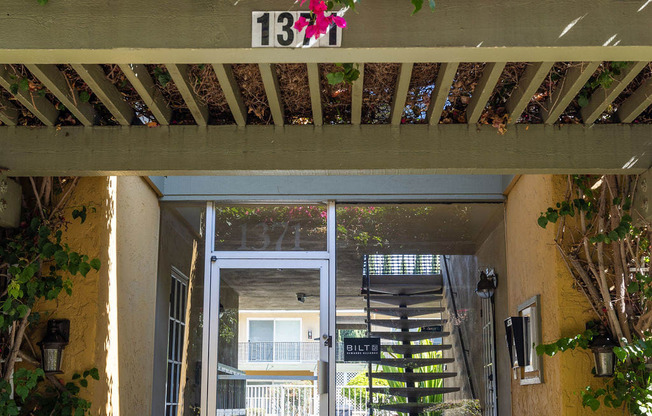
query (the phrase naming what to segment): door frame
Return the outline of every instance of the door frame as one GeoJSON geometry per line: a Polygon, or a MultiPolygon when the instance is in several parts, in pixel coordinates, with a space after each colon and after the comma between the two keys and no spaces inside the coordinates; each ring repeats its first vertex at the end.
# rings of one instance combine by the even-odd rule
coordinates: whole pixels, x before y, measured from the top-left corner
{"type": "MultiPolygon", "coordinates": [[[[237,268],[248,269],[280,268],[299,269],[320,269],[320,337],[324,335],[334,340],[336,333],[335,327],[336,319],[336,278],[335,274],[336,220],[335,201],[327,201],[327,251],[218,251],[214,251],[215,219],[214,203],[208,202],[206,208],[205,247],[204,308],[203,324],[201,402],[201,416],[212,416],[216,414],[217,396],[217,380],[219,319],[215,319],[219,314],[220,270],[237,268]]],[[[333,341],[330,348],[325,346],[323,337],[320,341],[320,368],[327,368],[326,374],[320,371],[319,390],[327,392],[320,395],[320,416],[335,415],[336,387],[335,345],[333,341]]],[[[316,201],[301,201],[300,204],[314,203],[316,201]]]]}

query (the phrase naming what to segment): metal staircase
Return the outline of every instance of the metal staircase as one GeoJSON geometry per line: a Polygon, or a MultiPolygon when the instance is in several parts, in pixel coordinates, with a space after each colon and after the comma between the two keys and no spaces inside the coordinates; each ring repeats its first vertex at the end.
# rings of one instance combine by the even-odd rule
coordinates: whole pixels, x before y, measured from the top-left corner
{"type": "Polygon", "coordinates": [[[367,305],[367,328],[368,336],[381,338],[381,349],[382,357],[380,363],[370,364],[368,368],[369,390],[369,415],[373,415],[374,410],[392,411],[410,415],[422,415],[432,410],[438,403],[433,403],[425,398],[459,391],[460,387],[433,387],[426,387],[422,384],[432,380],[442,380],[455,377],[457,373],[440,371],[432,372],[420,371],[423,367],[438,366],[454,362],[454,358],[442,358],[441,352],[453,348],[441,341],[451,334],[442,330],[446,320],[431,317],[446,311],[441,305],[443,280],[441,274],[412,274],[398,273],[392,268],[386,268],[382,275],[370,273],[369,261],[366,255],[362,288],[367,305]],[[373,379],[383,379],[392,382],[391,387],[382,387],[374,386],[373,379]],[[383,394],[391,403],[374,403],[373,394],[383,394]],[[423,343],[424,339],[432,342],[423,343]]]}

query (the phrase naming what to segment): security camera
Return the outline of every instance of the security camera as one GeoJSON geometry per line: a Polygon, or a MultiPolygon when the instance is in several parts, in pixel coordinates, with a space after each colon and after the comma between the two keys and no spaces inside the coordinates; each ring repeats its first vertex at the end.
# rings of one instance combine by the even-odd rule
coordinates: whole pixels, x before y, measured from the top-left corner
{"type": "Polygon", "coordinates": [[[306,294],[304,293],[296,293],[297,299],[297,301],[303,303],[305,302],[306,294]]]}

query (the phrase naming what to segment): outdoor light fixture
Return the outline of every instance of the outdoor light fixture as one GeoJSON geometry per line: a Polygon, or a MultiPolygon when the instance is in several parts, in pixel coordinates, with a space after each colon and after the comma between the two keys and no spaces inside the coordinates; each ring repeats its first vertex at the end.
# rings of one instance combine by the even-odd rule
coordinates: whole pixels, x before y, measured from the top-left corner
{"type": "Polygon", "coordinates": [[[602,325],[599,329],[599,335],[593,338],[590,347],[594,355],[595,371],[595,377],[613,377],[615,356],[613,350],[617,346],[609,337],[605,328],[602,325]]]}
{"type": "Polygon", "coordinates": [[[495,273],[493,269],[486,269],[486,271],[482,271],[480,275],[480,280],[477,285],[475,292],[479,297],[487,299],[492,297],[494,293],[496,286],[496,277],[495,273]]]}
{"type": "Polygon", "coordinates": [[[68,345],[69,337],[70,321],[66,319],[62,320],[49,320],[47,323],[47,332],[43,339],[37,344],[40,346],[42,354],[42,366],[45,373],[54,374],[58,374],[62,373],[61,368],[63,350],[68,345]]]}

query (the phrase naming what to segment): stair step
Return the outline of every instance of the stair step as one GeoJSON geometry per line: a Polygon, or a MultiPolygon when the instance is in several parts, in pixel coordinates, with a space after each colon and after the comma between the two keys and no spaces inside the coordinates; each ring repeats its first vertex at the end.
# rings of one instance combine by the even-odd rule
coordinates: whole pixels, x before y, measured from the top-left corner
{"type": "Polygon", "coordinates": [[[401,388],[374,387],[376,388],[372,388],[372,393],[386,394],[389,395],[414,398],[438,395],[460,391],[459,387],[424,388],[409,387],[401,388]]]}
{"type": "Polygon", "coordinates": [[[452,349],[452,345],[444,344],[439,345],[381,345],[381,350],[382,352],[405,355],[406,354],[418,354],[431,352],[435,351],[439,351],[448,350],[452,349]]]}
{"type": "Polygon", "coordinates": [[[384,379],[399,382],[405,382],[410,383],[421,382],[431,380],[447,378],[451,378],[457,376],[457,373],[451,372],[435,372],[431,373],[372,373],[372,378],[384,379]]]}
{"type": "MultiPolygon", "coordinates": [[[[380,275],[370,276],[370,290],[376,293],[384,293],[401,295],[406,294],[432,293],[441,292],[443,285],[443,280],[441,275],[402,275],[394,276],[380,275]]],[[[366,289],[366,282],[363,278],[363,294],[366,289]]]]}
{"type": "Polygon", "coordinates": [[[400,413],[411,414],[409,415],[415,414],[426,413],[438,410],[441,408],[442,403],[404,403],[382,404],[375,404],[375,402],[372,406],[374,409],[391,411],[400,413]]]}
{"type": "Polygon", "coordinates": [[[412,369],[421,367],[445,364],[456,362],[454,358],[399,358],[397,359],[381,359],[380,364],[381,365],[393,367],[410,368],[412,369]]]}
{"type": "Polygon", "coordinates": [[[427,303],[438,301],[442,299],[442,295],[375,295],[377,296],[372,295],[370,299],[371,302],[381,303],[391,305],[405,307],[412,305],[427,303]]]}
{"type": "Polygon", "coordinates": [[[439,319],[372,319],[371,324],[383,327],[401,329],[409,329],[430,327],[437,326],[441,326],[447,322],[447,320],[439,319]]]}
{"type": "MultiPolygon", "coordinates": [[[[387,308],[379,307],[375,308],[373,307],[369,309],[371,313],[382,314],[382,315],[398,317],[403,317],[407,318],[417,316],[439,313],[445,312],[445,308],[441,307],[403,308],[387,308]]],[[[365,308],[365,312],[367,312],[367,308],[365,308]]]]}
{"type": "Polygon", "coordinates": [[[439,331],[432,331],[410,332],[377,332],[373,331],[369,336],[385,339],[400,341],[416,341],[420,340],[441,338],[449,336],[451,334],[449,332],[439,331]]]}

